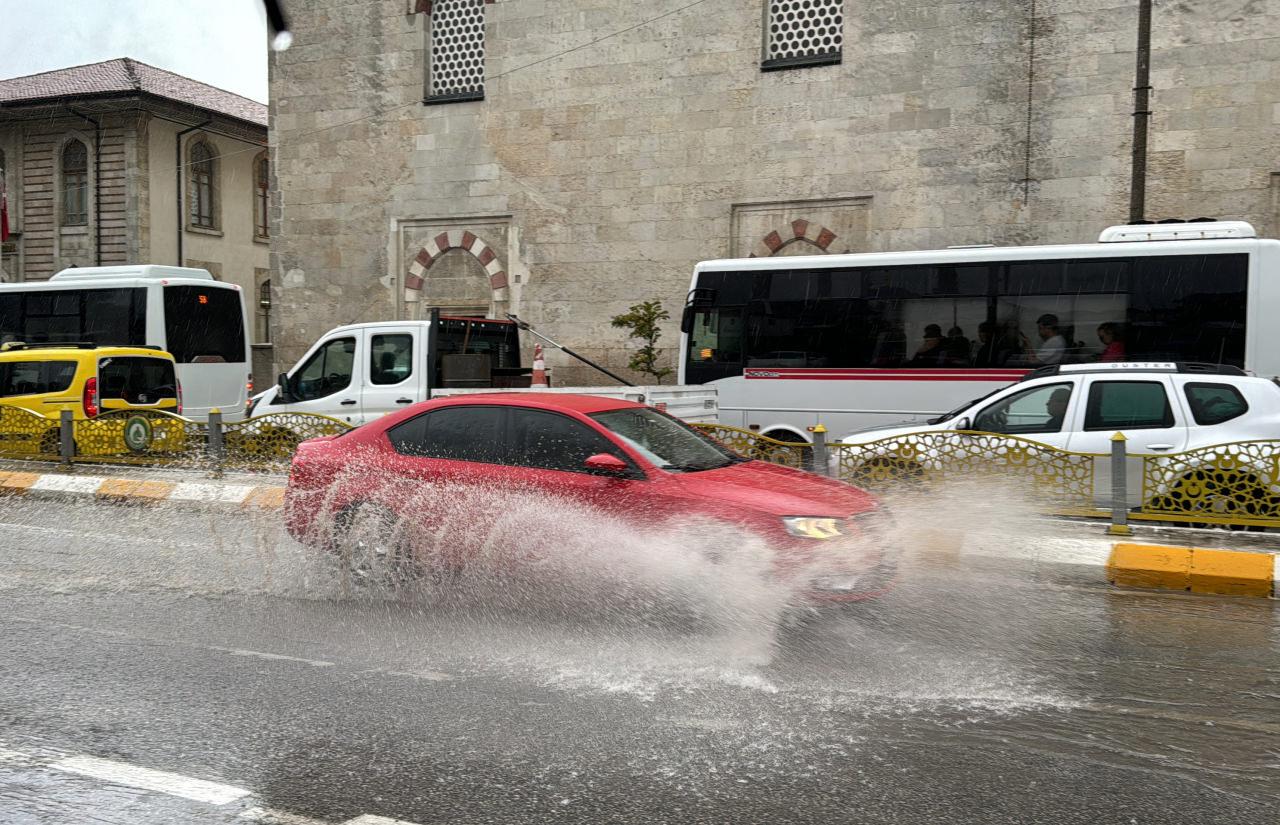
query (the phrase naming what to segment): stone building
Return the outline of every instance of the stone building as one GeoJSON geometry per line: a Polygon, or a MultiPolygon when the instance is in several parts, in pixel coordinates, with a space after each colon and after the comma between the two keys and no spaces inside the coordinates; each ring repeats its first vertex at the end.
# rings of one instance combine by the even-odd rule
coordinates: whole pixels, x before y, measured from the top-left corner
{"type": "Polygon", "coordinates": [[[139,263],[173,264],[205,268],[219,279],[239,284],[246,292],[261,380],[270,375],[269,260],[267,110],[265,105],[128,58],[119,59],[0,81],[0,170],[7,188],[11,236],[3,248],[0,279],[8,281],[41,280],[66,267],[139,263]]]}
{"type": "MultiPolygon", "coordinates": [[[[1138,0],[667,0],[645,3],[573,0],[330,0],[296,16],[294,47],[272,59],[272,139],[279,186],[272,216],[278,358],[289,363],[325,328],[352,320],[418,316],[430,305],[499,314],[512,310],[567,344],[616,367],[626,363],[628,345],[608,319],[639,300],[659,298],[678,316],[694,262],[714,257],[914,249],[976,243],[1084,242],[1127,218],[1138,0]]],[[[1158,4],[1152,33],[1152,107],[1147,212],[1151,218],[1211,216],[1246,219],[1269,235],[1279,230],[1280,1],[1158,4]]],[[[595,378],[550,354],[561,383],[595,378]]],[[[674,319],[663,343],[673,355],[677,336],[674,319]]]]}

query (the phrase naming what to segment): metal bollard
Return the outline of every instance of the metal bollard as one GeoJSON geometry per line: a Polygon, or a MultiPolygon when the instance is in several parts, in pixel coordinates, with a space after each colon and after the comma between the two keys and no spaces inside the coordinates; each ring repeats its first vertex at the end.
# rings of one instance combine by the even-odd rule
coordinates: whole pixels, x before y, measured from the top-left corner
{"type": "Polygon", "coordinates": [[[1132,531],[1128,524],[1127,471],[1127,440],[1123,433],[1117,432],[1111,439],[1112,484],[1111,495],[1111,523],[1107,532],[1112,535],[1131,535],[1132,531]]]}
{"type": "Polygon", "coordinates": [[[225,445],[221,409],[213,408],[209,413],[207,429],[207,450],[213,464],[210,476],[219,479],[223,474],[223,465],[225,457],[225,445]]]}
{"type": "Polygon", "coordinates": [[[75,451],[73,412],[65,409],[60,412],[59,438],[59,448],[60,460],[63,467],[69,469],[72,463],[75,451]]]}
{"type": "Polygon", "coordinates": [[[829,476],[828,453],[826,438],[827,429],[820,423],[807,429],[813,434],[812,456],[814,465],[813,470],[818,475],[829,476]]]}

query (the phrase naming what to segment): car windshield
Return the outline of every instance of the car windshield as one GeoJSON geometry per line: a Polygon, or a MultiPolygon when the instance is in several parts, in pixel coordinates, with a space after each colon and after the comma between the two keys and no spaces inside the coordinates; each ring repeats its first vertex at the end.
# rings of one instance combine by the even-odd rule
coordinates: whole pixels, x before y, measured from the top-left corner
{"type": "Polygon", "coordinates": [[[942,415],[927,420],[927,424],[939,424],[951,420],[965,411],[991,397],[1006,388],[1002,387],[983,396],[964,403],[952,410],[942,415]]]}
{"type": "Polygon", "coordinates": [[[720,468],[745,460],[677,419],[651,408],[626,408],[593,414],[590,417],[613,433],[659,468],[676,472],[695,472],[720,468]]]}

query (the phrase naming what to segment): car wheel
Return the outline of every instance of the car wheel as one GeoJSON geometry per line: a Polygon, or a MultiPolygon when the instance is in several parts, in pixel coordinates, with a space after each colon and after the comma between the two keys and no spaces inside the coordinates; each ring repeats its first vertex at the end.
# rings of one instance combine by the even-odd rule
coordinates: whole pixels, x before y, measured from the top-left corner
{"type": "Polygon", "coordinates": [[[360,503],[345,507],[335,518],[332,546],[343,568],[358,583],[376,585],[404,585],[416,578],[412,548],[403,523],[390,509],[378,504],[360,503]]]}

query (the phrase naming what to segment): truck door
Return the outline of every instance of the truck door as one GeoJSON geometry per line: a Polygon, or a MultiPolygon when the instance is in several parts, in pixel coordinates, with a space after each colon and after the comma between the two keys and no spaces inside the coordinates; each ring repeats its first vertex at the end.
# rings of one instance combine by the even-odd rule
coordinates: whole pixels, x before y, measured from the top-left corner
{"type": "Polygon", "coordinates": [[[263,413],[282,412],[314,413],[328,415],[353,424],[359,423],[360,409],[360,383],[363,379],[360,354],[362,344],[360,331],[348,331],[321,341],[289,375],[290,394],[287,402],[277,396],[263,413]]]}
{"type": "Polygon", "coordinates": [[[423,330],[411,327],[397,328],[383,328],[364,329],[365,373],[361,396],[361,423],[373,420],[424,398],[423,385],[425,378],[421,350],[424,344],[423,330]]]}

